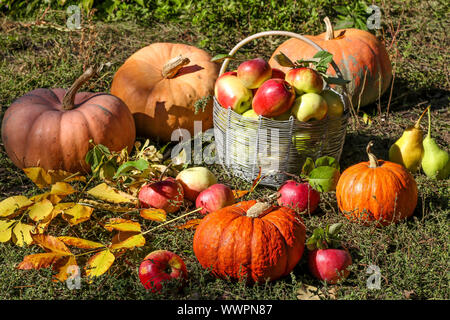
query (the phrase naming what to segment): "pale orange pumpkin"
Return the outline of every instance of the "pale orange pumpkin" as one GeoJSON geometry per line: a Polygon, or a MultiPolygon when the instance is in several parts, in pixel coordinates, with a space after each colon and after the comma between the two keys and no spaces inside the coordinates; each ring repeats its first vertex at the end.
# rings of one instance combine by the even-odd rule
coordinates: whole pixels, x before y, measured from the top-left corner
{"type": "MultiPolygon", "coordinates": [[[[333,59],[342,73],[344,79],[352,81],[347,84],[347,90],[355,110],[358,105],[363,106],[367,105],[377,100],[389,87],[392,77],[392,66],[387,52],[384,43],[380,41],[371,33],[360,29],[345,29],[334,31],[331,23],[329,19],[325,17],[326,28],[325,32],[316,36],[306,35],[305,37],[311,40],[323,49],[333,54],[333,59]]],[[[273,54],[269,62],[272,67],[280,69],[286,73],[289,68],[281,66],[273,57],[281,51],[293,61],[301,59],[309,59],[313,57],[317,51],[314,47],[298,39],[291,38],[280,45],[273,54]]],[[[336,75],[335,70],[330,66],[326,72],[332,75],[336,75]]]]}
{"type": "Polygon", "coordinates": [[[210,61],[212,57],[206,52],[196,47],[183,44],[171,43],[154,43],[139,50],[129,57],[116,73],[111,86],[111,93],[122,99],[127,105],[133,114],[135,119],[137,134],[145,137],[158,138],[164,141],[170,141],[174,130],[179,128],[188,130],[192,136],[194,132],[194,121],[201,121],[203,131],[212,127],[213,123],[212,107],[213,99],[209,99],[204,109],[195,113],[195,103],[199,100],[213,95],[215,81],[218,75],[218,67],[215,63],[210,61]]]}

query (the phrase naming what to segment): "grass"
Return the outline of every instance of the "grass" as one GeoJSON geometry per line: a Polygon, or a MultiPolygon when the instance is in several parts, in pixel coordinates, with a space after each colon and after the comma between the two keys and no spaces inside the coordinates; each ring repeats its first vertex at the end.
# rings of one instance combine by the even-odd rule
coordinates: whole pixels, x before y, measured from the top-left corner
{"type": "MultiPolygon", "coordinates": [[[[273,16],[279,9],[281,18],[268,21],[258,17],[258,6],[248,19],[229,20],[234,10],[223,7],[215,14],[209,5],[194,8],[207,12],[196,21],[176,10],[164,13],[162,7],[155,19],[144,22],[131,18],[124,22],[111,16],[107,22],[100,20],[82,22],[89,27],[82,31],[64,32],[47,25],[32,25],[43,13],[37,10],[35,16],[15,17],[8,15],[0,18],[0,118],[14,99],[37,87],[68,87],[87,65],[98,62],[110,62],[111,66],[105,69],[101,77],[94,80],[83,89],[95,91],[108,91],[114,73],[127,57],[143,46],[158,41],[190,43],[215,54],[227,52],[233,44],[256,31],[280,28],[306,34],[315,34],[323,31],[322,18],[326,15],[337,17],[332,1],[322,1],[309,7],[311,14],[299,13],[290,20],[285,16],[290,10],[288,5],[270,9],[273,16]]],[[[50,268],[33,271],[22,271],[14,268],[25,255],[42,251],[35,246],[20,248],[10,243],[0,244],[0,299],[267,299],[294,300],[302,283],[312,285],[323,291],[327,299],[333,299],[327,292],[327,286],[311,276],[303,259],[290,275],[279,281],[252,286],[216,279],[199,265],[192,251],[193,230],[179,230],[168,227],[159,229],[146,237],[147,245],[131,251],[118,259],[108,273],[89,283],[82,279],[81,290],[69,290],[65,284],[49,281],[54,273],[50,268]],[[142,287],[137,276],[137,268],[145,255],[154,249],[168,249],[182,256],[188,266],[189,280],[181,292],[168,291],[155,295],[142,287]]],[[[350,276],[344,283],[334,286],[337,299],[449,299],[448,238],[449,190],[448,181],[432,181],[419,171],[415,176],[419,189],[419,201],[413,217],[396,225],[383,228],[367,227],[349,223],[339,214],[334,193],[323,194],[318,214],[304,217],[309,236],[314,227],[337,222],[344,222],[345,246],[350,250],[354,262],[350,276]],[[367,290],[367,267],[373,264],[380,268],[382,277],[380,290],[367,290]]],[[[398,138],[405,127],[412,124],[428,104],[432,104],[433,135],[440,146],[446,148],[449,144],[449,81],[448,76],[449,40],[446,34],[449,6],[446,2],[398,1],[377,1],[383,12],[383,33],[395,71],[395,79],[391,100],[388,93],[377,103],[363,109],[372,119],[372,125],[365,125],[360,121],[349,127],[340,163],[342,170],[359,161],[366,161],[365,147],[370,139],[375,142],[374,152],[379,158],[386,159],[389,146],[398,138]]],[[[25,175],[10,162],[1,144],[0,153],[0,199],[19,194],[30,196],[40,192],[25,175]]],[[[91,220],[71,228],[62,220],[56,222],[48,233],[58,235],[68,234],[98,241],[109,242],[110,234],[98,224],[113,214],[96,210],[91,220]]],[[[252,43],[244,55],[259,54],[268,57],[281,39],[269,39],[252,43]]],[[[227,176],[219,166],[213,168],[220,181],[239,189],[248,188],[248,183],[227,176]]],[[[51,9],[47,12],[44,20],[63,27],[65,21],[65,12],[51,9]]],[[[273,189],[258,187],[252,197],[273,193],[273,189]]],[[[145,221],[142,228],[146,230],[157,224],[145,221]]]]}

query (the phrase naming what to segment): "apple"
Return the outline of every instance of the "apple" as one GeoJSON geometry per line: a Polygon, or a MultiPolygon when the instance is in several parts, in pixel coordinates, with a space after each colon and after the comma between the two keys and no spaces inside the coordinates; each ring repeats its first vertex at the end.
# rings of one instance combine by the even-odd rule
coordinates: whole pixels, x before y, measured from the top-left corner
{"type": "Polygon", "coordinates": [[[205,215],[212,212],[216,211],[227,206],[229,206],[235,203],[235,198],[232,190],[227,186],[223,184],[214,184],[203,191],[199,194],[196,200],[196,208],[203,208],[200,212],[205,215]]]}
{"type": "Polygon", "coordinates": [[[292,109],[292,114],[300,121],[306,122],[309,120],[321,120],[325,118],[327,114],[328,108],[326,101],[323,97],[318,94],[314,93],[306,93],[295,99],[292,109]]]}
{"type": "Polygon", "coordinates": [[[322,92],[324,86],[324,82],[322,76],[316,71],[310,68],[304,67],[294,68],[289,70],[286,75],[285,80],[294,87],[297,94],[310,93],[316,93],[318,94],[322,92]]]}
{"type": "Polygon", "coordinates": [[[216,80],[215,87],[215,96],[220,105],[225,108],[230,108],[234,111],[240,114],[249,109],[251,106],[253,96],[252,91],[244,86],[237,76],[231,72],[228,74],[224,74],[216,80]]]}
{"type": "Polygon", "coordinates": [[[252,109],[250,109],[248,110],[242,114],[242,116],[251,118],[258,119],[259,117],[259,115],[255,113],[256,112],[252,109]]]}
{"type": "Polygon", "coordinates": [[[306,151],[311,152],[309,153],[314,153],[310,144],[311,137],[309,133],[303,132],[295,132],[292,137],[292,141],[298,153],[301,154],[306,151]]]}
{"type": "Polygon", "coordinates": [[[295,99],[295,91],[287,82],[281,79],[270,79],[265,81],[257,91],[253,99],[252,106],[256,114],[261,115],[268,118],[278,116],[284,113],[290,109],[295,99]]]}
{"type": "Polygon", "coordinates": [[[259,88],[265,81],[271,78],[272,74],[272,70],[269,64],[264,59],[260,58],[256,58],[254,59],[245,61],[240,64],[237,69],[237,76],[241,81],[246,88],[251,89],[259,88]]]}
{"type": "Polygon", "coordinates": [[[320,94],[325,100],[327,104],[328,108],[328,113],[329,117],[337,118],[341,117],[344,111],[344,105],[339,95],[331,90],[326,89],[320,94]]]}
{"type": "Polygon", "coordinates": [[[179,287],[183,286],[185,280],[187,280],[187,269],[185,264],[181,257],[172,252],[165,250],[156,250],[147,255],[141,263],[139,269],[138,273],[140,281],[146,289],[150,289],[153,293],[160,292],[168,281],[175,280],[179,283],[179,287]]]}
{"type": "Polygon", "coordinates": [[[182,170],[177,176],[176,179],[182,186],[184,193],[185,198],[191,201],[195,202],[196,198],[202,191],[206,189],[212,185],[217,183],[217,179],[211,171],[204,167],[193,167],[182,170]]]}
{"type": "Polygon", "coordinates": [[[330,284],[334,284],[348,277],[350,272],[346,268],[353,263],[350,255],[347,250],[339,249],[316,249],[309,252],[308,257],[308,265],[311,272],[314,276],[320,280],[325,281],[330,284]]]}
{"type": "Polygon", "coordinates": [[[289,110],[284,113],[278,116],[272,118],[275,119],[273,120],[284,121],[289,120],[291,115],[291,110],[289,110]]]}
{"type": "Polygon", "coordinates": [[[317,209],[320,199],[320,193],[312,188],[308,183],[300,183],[293,180],[288,180],[278,189],[278,205],[288,207],[300,212],[308,210],[308,213],[313,213],[317,209]]]}
{"type": "Polygon", "coordinates": [[[286,75],[282,70],[276,68],[272,68],[272,74],[271,78],[274,79],[274,78],[285,79],[286,75]]]}
{"type": "Polygon", "coordinates": [[[142,186],[138,194],[138,198],[140,203],[140,206],[144,208],[156,208],[165,210],[168,213],[173,213],[179,210],[179,209],[183,203],[184,195],[183,187],[173,178],[169,177],[161,181],[156,182],[142,186]]]}

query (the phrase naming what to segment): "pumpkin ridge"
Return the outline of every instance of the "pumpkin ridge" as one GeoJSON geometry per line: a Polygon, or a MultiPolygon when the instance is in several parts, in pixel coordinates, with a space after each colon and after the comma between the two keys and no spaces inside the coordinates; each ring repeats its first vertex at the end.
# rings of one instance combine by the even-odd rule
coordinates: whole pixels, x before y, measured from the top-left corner
{"type": "MultiPolygon", "coordinates": [[[[231,212],[238,214],[236,217],[229,221],[227,225],[223,228],[218,240],[218,246],[216,246],[220,249],[221,248],[223,243],[222,243],[225,236],[224,235],[233,221],[242,216],[237,212],[231,212]]],[[[224,272],[224,270],[222,270],[222,266],[220,265],[219,256],[219,251],[216,255],[216,261],[213,265],[217,265],[219,270],[222,272],[224,272]]]]}
{"type": "MultiPolygon", "coordinates": [[[[270,218],[268,219],[262,219],[265,223],[269,223],[274,226],[283,242],[284,246],[284,252],[288,253],[290,248],[290,247],[287,243],[286,239],[277,224],[272,221],[274,220],[271,220],[272,217],[268,217],[270,215],[270,212],[263,217],[264,218],[270,218]]],[[[286,254],[286,259],[284,260],[285,264],[283,269],[284,269],[282,276],[286,275],[287,274],[286,271],[289,270],[289,261],[290,255],[288,254],[286,254]]],[[[276,219],[276,217],[273,217],[274,218],[276,219]]]]}

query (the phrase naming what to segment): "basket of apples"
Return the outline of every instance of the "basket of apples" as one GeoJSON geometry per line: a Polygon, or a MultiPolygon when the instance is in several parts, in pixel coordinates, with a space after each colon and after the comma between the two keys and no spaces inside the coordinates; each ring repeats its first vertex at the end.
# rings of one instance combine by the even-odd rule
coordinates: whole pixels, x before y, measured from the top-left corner
{"type": "Polygon", "coordinates": [[[343,85],[345,90],[345,85],[348,81],[343,79],[341,72],[332,59],[332,55],[322,49],[311,40],[295,33],[283,31],[266,31],[251,36],[238,43],[224,59],[215,86],[214,106],[213,111],[215,144],[218,160],[230,173],[251,182],[260,175],[260,184],[277,187],[289,178],[289,174],[299,174],[306,158],[316,159],[322,156],[330,156],[339,161],[344,143],[349,112],[347,95],[329,87],[333,85],[343,85]],[[241,62],[235,71],[226,71],[230,60],[241,47],[258,37],[279,35],[297,38],[308,43],[318,50],[317,54],[309,60],[293,62],[282,53],[275,58],[279,64],[291,68],[285,73],[271,66],[262,57],[241,62]],[[326,73],[329,63],[335,69],[337,77],[330,77],[326,73]]]}

